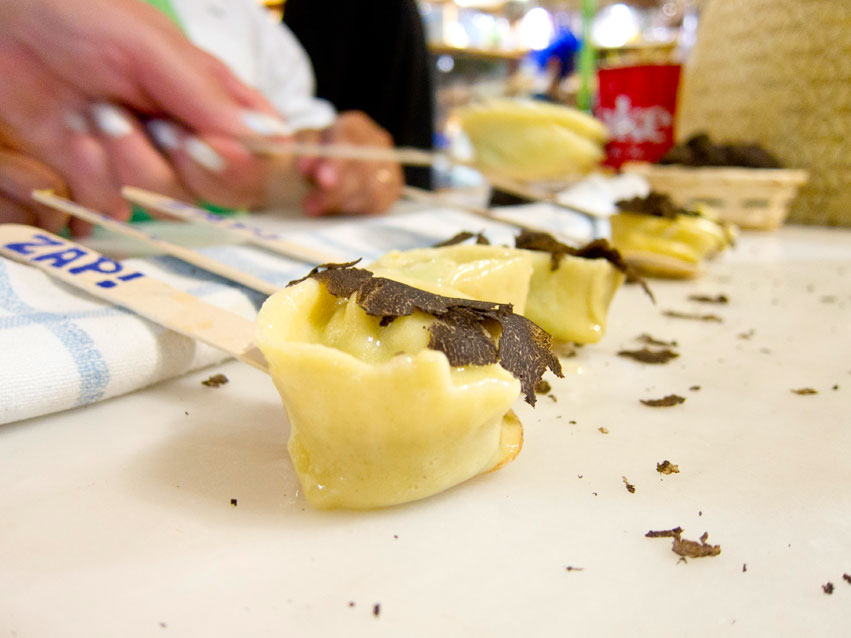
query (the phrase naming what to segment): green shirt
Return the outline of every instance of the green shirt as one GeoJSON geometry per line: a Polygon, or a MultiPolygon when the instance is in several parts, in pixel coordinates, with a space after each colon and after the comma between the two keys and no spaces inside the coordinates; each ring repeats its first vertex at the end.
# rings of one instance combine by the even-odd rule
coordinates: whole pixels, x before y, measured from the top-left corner
{"type": "Polygon", "coordinates": [[[150,5],[160,10],[178,26],[183,30],[183,26],[177,13],[169,0],[144,0],[150,5]]]}

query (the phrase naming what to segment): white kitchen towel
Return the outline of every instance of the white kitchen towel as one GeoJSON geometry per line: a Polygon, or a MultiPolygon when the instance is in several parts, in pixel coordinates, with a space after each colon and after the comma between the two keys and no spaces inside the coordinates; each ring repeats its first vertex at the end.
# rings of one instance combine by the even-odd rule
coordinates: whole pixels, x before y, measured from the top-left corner
{"type": "MultiPolygon", "coordinates": [[[[138,389],[227,359],[225,354],[74,289],[29,266],[0,258],[0,423],[7,423],[93,403],[138,389]]],[[[307,230],[287,234],[288,238],[347,260],[363,257],[365,264],[390,250],[429,246],[463,230],[485,231],[494,243],[514,244],[512,227],[451,209],[437,209],[333,223],[319,221],[307,230]]],[[[252,319],[265,297],[167,256],[128,260],[125,264],[218,306],[252,319]]],[[[306,274],[311,265],[276,256],[261,249],[242,245],[223,245],[200,249],[204,254],[281,286],[306,274]]],[[[590,241],[595,229],[583,218],[561,213],[548,222],[555,229],[590,241]]],[[[513,215],[522,215],[522,209],[516,209],[513,215]]]]}

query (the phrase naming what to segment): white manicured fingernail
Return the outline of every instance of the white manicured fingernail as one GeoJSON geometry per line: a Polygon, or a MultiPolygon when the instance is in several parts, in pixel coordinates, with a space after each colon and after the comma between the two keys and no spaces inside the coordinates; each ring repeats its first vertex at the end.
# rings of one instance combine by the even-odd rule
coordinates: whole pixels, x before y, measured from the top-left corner
{"type": "Polygon", "coordinates": [[[180,145],[180,139],[177,126],[168,121],[156,119],[157,120],[151,120],[146,124],[146,128],[150,135],[159,147],[164,150],[171,151],[176,150],[180,145]]]}
{"type": "Polygon", "coordinates": [[[92,106],[92,113],[95,124],[101,132],[110,137],[119,138],[128,135],[134,130],[131,122],[121,109],[111,104],[105,103],[98,103],[92,106]]]}
{"type": "Polygon", "coordinates": [[[292,134],[292,129],[281,119],[271,115],[262,112],[246,110],[242,112],[242,118],[244,123],[252,130],[262,135],[281,135],[286,136],[292,134]]]}
{"type": "Polygon", "coordinates": [[[86,119],[83,115],[77,112],[70,112],[65,115],[64,121],[67,127],[68,128],[76,133],[85,134],[89,133],[90,128],[86,119]]]}
{"type": "Polygon", "coordinates": [[[223,171],[226,166],[225,160],[211,147],[205,142],[199,138],[195,137],[189,137],[186,142],[185,147],[187,153],[194,161],[208,170],[217,173],[223,171]]]}

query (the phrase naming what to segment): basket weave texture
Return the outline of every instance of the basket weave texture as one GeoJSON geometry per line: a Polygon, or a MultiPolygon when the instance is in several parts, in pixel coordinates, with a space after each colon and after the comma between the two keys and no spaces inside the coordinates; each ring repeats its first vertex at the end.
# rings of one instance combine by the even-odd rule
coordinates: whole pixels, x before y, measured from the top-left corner
{"type": "Polygon", "coordinates": [[[701,15],[697,42],[685,73],[679,99],[676,131],[679,140],[699,131],[705,131],[717,142],[757,142],[776,155],[787,167],[808,169],[810,178],[791,207],[790,222],[851,226],[851,0],[708,0],[701,15]]]}

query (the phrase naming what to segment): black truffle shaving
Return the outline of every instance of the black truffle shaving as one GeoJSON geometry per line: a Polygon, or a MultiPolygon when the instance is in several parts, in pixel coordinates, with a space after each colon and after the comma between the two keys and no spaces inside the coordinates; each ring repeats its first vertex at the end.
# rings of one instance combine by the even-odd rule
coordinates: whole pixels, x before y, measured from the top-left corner
{"type": "Polygon", "coordinates": [[[690,210],[677,206],[667,194],[652,191],[645,197],[636,197],[626,200],[620,200],[615,203],[618,209],[626,213],[640,214],[670,219],[674,219],[681,215],[696,217],[702,216],[698,211],[690,210]]]}
{"type": "MultiPolygon", "coordinates": [[[[340,263],[329,263],[321,264],[315,267],[306,275],[299,279],[290,281],[287,285],[287,287],[295,285],[326,271],[346,270],[350,271],[348,275],[342,275],[335,277],[333,286],[341,285],[347,287],[352,284],[346,284],[347,280],[343,278],[350,276],[356,278],[364,277],[359,273],[369,272],[352,268],[362,260],[360,258],[352,261],[340,263]]],[[[348,296],[344,294],[339,294],[332,291],[329,284],[329,291],[336,296],[348,296]]],[[[354,286],[351,290],[356,290],[358,286],[354,286]]]]}
{"type": "Polygon", "coordinates": [[[612,246],[604,239],[597,239],[580,248],[571,247],[559,241],[547,233],[523,229],[515,240],[515,244],[518,249],[523,249],[550,253],[551,259],[551,270],[554,271],[558,269],[562,258],[566,255],[588,259],[605,259],[626,276],[627,280],[637,282],[655,304],[655,297],[644,279],[637,274],[634,270],[623,258],[620,252],[612,246]]]}
{"type": "Polygon", "coordinates": [[[448,239],[433,245],[434,248],[445,247],[460,244],[474,237],[476,245],[490,245],[490,242],[482,232],[475,233],[468,231],[462,231],[448,239]]]}
{"type": "Polygon", "coordinates": [[[452,366],[475,365],[488,365],[498,362],[498,351],[490,333],[482,323],[480,317],[474,312],[468,311],[463,308],[456,308],[455,312],[445,315],[443,321],[434,323],[430,329],[429,348],[443,352],[452,366]]]}
{"type": "Polygon", "coordinates": [[[502,331],[498,346],[499,363],[516,378],[520,380],[522,389],[529,404],[535,405],[535,387],[548,367],[557,377],[563,377],[560,364],[552,349],[552,336],[533,322],[520,315],[508,313],[501,317],[502,331]]]}
{"type": "Polygon", "coordinates": [[[290,282],[288,286],[312,278],[325,285],[329,293],[337,297],[346,298],[357,293],[357,303],[369,316],[380,317],[380,325],[386,326],[398,317],[411,315],[416,309],[436,318],[429,328],[430,338],[428,347],[444,353],[452,366],[499,364],[519,380],[527,402],[531,405],[536,403],[535,386],[548,368],[559,377],[563,376],[559,361],[552,351],[552,338],[547,332],[526,318],[514,313],[511,305],[441,296],[388,279],[375,276],[369,271],[352,267],[358,262],[351,262],[344,264],[327,264],[316,267],[304,278],[290,282]]]}

